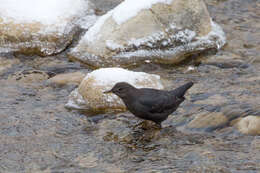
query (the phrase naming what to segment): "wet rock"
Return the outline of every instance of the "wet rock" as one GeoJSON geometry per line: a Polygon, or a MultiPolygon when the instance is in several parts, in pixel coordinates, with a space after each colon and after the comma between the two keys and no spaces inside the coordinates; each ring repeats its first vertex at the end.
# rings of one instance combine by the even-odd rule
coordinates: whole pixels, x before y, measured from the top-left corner
{"type": "Polygon", "coordinates": [[[11,75],[8,77],[8,81],[12,81],[26,84],[31,84],[45,81],[46,80],[50,77],[49,76],[46,72],[37,70],[24,70],[26,71],[21,71],[11,75]]]}
{"type": "Polygon", "coordinates": [[[250,116],[252,115],[245,117],[240,119],[235,125],[238,130],[242,133],[244,134],[255,135],[260,135],[260,117],[258,116],[250,116]]]}
{"type": "Polygon", "coordinates": [[[74,37],[79,31],[79,25],[85,27],[89,22],[89,25],[93,24],[96,18],[94,14],[93,5],[89,1],[79,0],[74,1],[70,0],[62,0],[54,1],[50,0],[44,1],[39,1],[27,0],[23,1],[15,0],[11,1],[7,0],[2,0],[0,10],[1,11],[0,18],[0,52],[18,52],[26,54],[36,54],[45,56],[59,53],[65,49],[72,41],[74,37]],[[84,25],[80,24],[84,21],[84,25]]]}
{"type": "Polygon", "coordinates": [[[127,0],[122,3],[112,10],[98,19],[94,26],[89,29],[76,47],[68,54],[71,59],[78,60],[93,67],[113,66],[115,65],[126,66],[138,64],[148,60],[152,62],[171,64],[181,62],[187,54],[188,55],[210,49],[218,49],[225,44],[225,35],[221,28],[216,23],[212,22],[205,5],[202,0],[196,0],[184,1],[180,0],[166,1],[145,1],[143,2],[127,0]]]}
{"type": "Polygon", "coordinates": [[[127,127],[126,123],[125,123],[121,120],[116,120],[112,119],[114,120],[106,120],[102,121],[99,125],[99,129],[98,134],[99,138],[100,138],[106,141],[123,142],[128,143],[132,142],[133,138],[131,135],[132,129],[128,128],[127,127]]]}
{"type": "Polygon", "coordinates": [[[260,76],[253,76],[255,77],[250,77],[246,79],[243,79],[247,82],[260,82],[260,76]]]}
{"type": "Polygon", "coordinates": [[[213,112],[211,113],[207,112],[203,112],[196,115],[195,114],[195,118],[192,121],[187,124],[187,127],[191,129],[200,130],[211,131],[223,126],[224,125],[227,123],[228,123],[228,118],[221,113],[219,112],[213,112]]]}
{"type": "Polygon", "coordinates": [[[230,53],[228,54],[221,55],[217,55],[206,57],[203,61],[202,59],[202,64],[211,65],[221,68],[248,68],[250,65],[245,62],[245,61],[240,59],[239,56],[238,56],[234,54],[230,53]]]}
{"type": "Polygon", "coordinates": [[[48,83],[60,85],[59,86],[70,84],[74,84],[79,85],[85,76],[85,74],[81,72],[75,72],[71,73],[59,74],[49,79],[48,78],[48,83]]]}
{"type": "Polygon", "coordinates": [[[66,105],[67,108],[82,109],[86,111],[95,112],[100,112],[106,111],[104,112],[115,111],[123,111],[127,109],[120,98],[113,94],[104,94],[103,92],[112,88],[116,83],[121,82],[127,82],[139,88],[144,88],[142,87],[150,88],[163,89],[163,86],[160,80],[160,76],[146,73],[142,72],[136,72],[130,71],[120,68],[101,68],[90,73],[86,75],[86,76],[81,83],[78,88],[73,91],[69,97],[69,101],[66,105]]]}
{"type": "Polygon", "coordinates": [[[228,102],[228,100],[223,96],[217,94],[212,96],[211,96],[206,99],[202,100],[199,100],[194,103],[198,104],[202,104],[216,106],[222,105],[228,102]]]}
{"type": "Polygon", "coordinates": [[[244,117],[248,115],[250,112],[250,110],[242,107],[244,105],[229,105],[227,106],[226,106],[222,108],[221,107],[221,111],[229,120],[233,120],[236,119],[240,117],[244,117]]]}
{"type": "Polygon", "coordinates": [[[78,162],[79,166],[86,168],[92,168],[97,166],[98,164],[98,158],[97,158],[92,154],[94,153],[90,153],[87,155],[81,155],[76,158],[75,161],[78,162]]]}

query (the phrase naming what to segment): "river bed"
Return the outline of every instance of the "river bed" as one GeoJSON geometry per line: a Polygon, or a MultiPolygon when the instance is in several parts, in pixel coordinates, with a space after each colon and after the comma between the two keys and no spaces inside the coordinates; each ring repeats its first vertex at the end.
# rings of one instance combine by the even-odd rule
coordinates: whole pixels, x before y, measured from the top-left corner
{"type": "MultiPolygon", "coordinates": [[[[140,121],[128,112],[116,114],[103,114],[92,116],[76,111],[68,110],[64,107],[70,93],[76,86],[74,84],[62,86],[52,85],[45,81],[57,74],[78,71],[87,73],[92,70],[80,63],[67,61],[66,52],[56,56],[45,57],[17,55],[0,55],[0,63],[0,118],[0,173],[14,172],[75,173],[82,172],[101,173],[142,172],[146,173],[159,172],[165,173],[176,172],[189,172],[193,173],[210,172],[240,173],[245,172],[256,173],[260,171],[260,136],[242,135],[229,123],[219,126],[209,125],[205,128],[187,128],[187,122],[201,113],[231,115],[225,112],[235,111],[238,116],[242,114],[260,116],[260,0],[206,0],[210,14],[216,22],[222,26],[227,36],[227,43],[222,50],[192,57],[187,61],[177,66],[147,64],[136,67],[132,70],[158,74],[165,80],[167,89],[174,88],[190,80],[196,83],[188,93],[186,102],[162,124],[163,129],[159,130],[145,123],[141,128],[133,126],[140,121]]],[[[119,3],[119,0],[93,1],[99,9],[98,11],[101,15],[119,3]]]]}

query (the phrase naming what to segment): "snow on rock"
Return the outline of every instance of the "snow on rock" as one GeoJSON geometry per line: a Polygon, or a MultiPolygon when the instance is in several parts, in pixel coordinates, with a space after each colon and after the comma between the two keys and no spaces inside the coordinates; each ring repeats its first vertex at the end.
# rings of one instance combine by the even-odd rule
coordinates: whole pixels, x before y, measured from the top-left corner
{"type": "Polygon", "coordinates": [[[150,9],[152,6],[153,5],[158,3],[171,4],[171,2],[174,0],[147,0],[140,3],[140,0],[127,0],[120,4],[113,10],[113,12],[112,16],[118,25],[119,25],[125,22],[135,16],[142,10],[146,9],[150,9]]]}
{"type": "Polygon", "coordinates": [[[220,49],[225,43],[225,35],[221,27],[212,21],[203,0],[148,0],[144,1],[134,0],[126,0],[110,11],[99,18],[95,24],[89,29],[76,47],[69,52],[69,58],[81,61],[93,67],[122,66],[127,66],[134,64],[142,63],[148,60],[152,62],[172,64],[176,63],[184,59],[186,55],[196,53],[210,49],[220,49]]]}
{"type": "Polygon", "coordinates": [[[108,90],[112,88],[116,83],[121,82],[127,82],[138,88],[144,88],[142,87],[151,88],[162,89],[164,88],[160,80],[160,76],[152,74],[141,72],[135,72],[127,70],[120,68],[101,68],[94,71],[86,75],[86,76],[81,83],[77,89],[76,89],[70,94],[68,103],[66,104],[66,108],[79,109],[91,112],[102,112],[121,111],[126,109],[123,103],[120,98],[113,94],[104,94],[103,92],[108,90]]]}
{"type": "Polygon", "coordinates": [[[86,0],[21,0],[0,0],[0,52],[8,52],[12,51],[16,52],[37,54],[45,56],[58,53],[65,49],[72,41],[73,38],[79,30],[79,26],[84,20],[84,28],[89,27],[95,22],[96,18],[94,14],[94,8],[93,4],[86,0]]]}

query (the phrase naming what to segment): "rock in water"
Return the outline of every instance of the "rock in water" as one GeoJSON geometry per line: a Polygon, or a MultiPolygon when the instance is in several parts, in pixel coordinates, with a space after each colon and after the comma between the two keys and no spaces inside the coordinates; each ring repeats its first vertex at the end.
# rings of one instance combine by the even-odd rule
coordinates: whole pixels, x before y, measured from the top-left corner
{"type": "Polygon", "coordinates": [[[126,0],[97,20],[94,26],[89,29],[79,43],[69,54],[69,58],[78,60],[96,68],[98,67],[119,65],[122,66],[128,66],[132,64],[141,63],[147,60],[155,62],[171,64],[180,62],[188,55],[211,49],[218,49],[225,44],[225,35],[221,27],[212,21],[203,0],[148,0],[144,1],[134,0],[126,0]]]}
{"type": "Polygon", "coordinates": [[[240,132],[244,134],[256,135],[260,135],[260,116],[254,116],[250,115],[240,119],[235,125],[240,132]]]}
{"type": "MultiPolygon", "coordinates": [[[[16,0],[1,0],[0,11],[0,53],[7,52],[19,52],[27,54],[36,54],[44,56],[56,54],[64,50],[72,42],[73,38],[78,31],[80,23],[84,20],[88,20],[90,22],[89,26],[94,23],[96,18],[94,14],[93,5],[86,0],[22,0],[24,1],[16,0]]],[[[87,23],[83,25],[86,27],[87,23]]]]}
{"type": "Polygon", "coordinates": [[[81,83],[78,88],[73,91],[69,97],[69,101],[66,105],[67,108],[78,109],[84,110],[90,112],[110,112],[123,111],[127,109],[124,104],[118,96],[110,94],[104,94],[103,92],[108,90],[112,88],[116,83],[121,82],[126,82],[138,88],[149,88],[162,89],[164,88],[160,80],[160,76],[152,74],[141,72],[135,72],[127,70],[120,68],[101,68],[90,73],[86,75],[86,76],[81,83]]]}

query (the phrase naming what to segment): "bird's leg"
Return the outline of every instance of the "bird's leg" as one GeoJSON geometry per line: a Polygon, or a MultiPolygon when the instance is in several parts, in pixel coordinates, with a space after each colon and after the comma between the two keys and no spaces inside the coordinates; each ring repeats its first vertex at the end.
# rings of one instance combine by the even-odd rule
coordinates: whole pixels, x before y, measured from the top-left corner
{"type": "Polygon", "coordinates": [[[161,122],[156,122],[156,126],[160,129],[162,128],[161,122]]]}
{"type": "Polygon", "coordinates": [[[138,122],[134,125],[133,126],[134,129],[139,126],[143,124],[145,122],[142,120],[138,122]]]}

